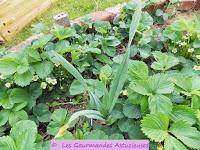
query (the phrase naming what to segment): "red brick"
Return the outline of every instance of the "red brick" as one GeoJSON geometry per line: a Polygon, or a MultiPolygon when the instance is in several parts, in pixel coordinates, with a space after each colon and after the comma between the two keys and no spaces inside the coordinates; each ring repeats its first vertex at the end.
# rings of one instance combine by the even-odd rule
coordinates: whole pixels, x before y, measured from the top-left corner
{"type": "Polygon", "coordinates": [[[116,15],[116,14],[110,12],[102,11],[97,11],[95,12],[90,14],[90,18],[91,16],[92,21],[99,21],[97,20],[104,21],[113,21],[113,20],[116,15]]]}
{"type": "Polygon", "coordinates": [[[177,10],[186,11],[193,9],[194,9],[195,5],[195,4],[197,0],[182,0],[179,4],[177,10]]]}
{"type": "Polygon", "coordinates": [[[168,2],[168,0],[160,0],[160,2],[154,4],[147,7],[146,10],[146,11],[150,13],[154,13],[157,9],[164,9],[164,8],[168,2]]]}
{"type": "Polygon", "coordinates": [[[195,6],[194,9],[196,10],[200,10],[200,0],[196,0],[195,6]]]}
{"type": "Polygon", "coordinates": [[[91,18],[91,20],[95,22],[96,21],[111,21],[109,22],[113,21],[114,17],[118,14],[111,13],[113,12],[101,11],[97,11],[95,12],[90,14],[76,19],[72,21],[72,25],[73,24],[75,23],[80,25],[83,26],[84,24],[81,20],[82,18],[87,17],[91,18]]]}

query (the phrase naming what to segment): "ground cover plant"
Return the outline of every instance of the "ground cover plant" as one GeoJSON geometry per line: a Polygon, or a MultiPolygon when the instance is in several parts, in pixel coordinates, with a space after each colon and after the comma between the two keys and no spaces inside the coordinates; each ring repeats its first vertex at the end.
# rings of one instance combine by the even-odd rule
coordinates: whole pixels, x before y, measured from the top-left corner
{"type": "Polygon", "coordinates": [[[0,89],[0,149],[7,150],[49,149],[50,140],[54,138],[61,139],[150,139],[150,149],[181,150],[200,149],[200,61],[200,48],[199,44],[200,38],[200,18],[196,17],[193,21],[181,19],[164,28],[157,27],[166,21],[165,11],[152,14],[145,11],[149,3],[131,1],[125,5],[121,13],[112,23],[104,21],[93,22],[88,18],[83,18],[84,26],[75,24],[71,27],[66,28],[56,25],[50,28],[43,24],[36,24],[32,30],[45,35],[32,42],[32,45],[15,53],[5,51],[0,54],[0,89]]]}

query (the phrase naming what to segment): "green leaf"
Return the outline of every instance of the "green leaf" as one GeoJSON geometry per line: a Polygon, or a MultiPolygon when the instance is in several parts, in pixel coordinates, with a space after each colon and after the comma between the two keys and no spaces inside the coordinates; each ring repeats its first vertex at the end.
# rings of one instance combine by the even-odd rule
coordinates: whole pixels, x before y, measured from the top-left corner
{"type": "Polygon", "coordinates": [[[168,55],[159,51],[155,51],[154,53],[153,51],[153,55],[156,61],[157,62],[152,62],[154,63],[150,66],[155,70],[158,70],[165,71],[178,64],[179,64],[179,59],[173,56],[168,54],[168,55]]]}
{"type": "Polygon", "coordinates": [[[183,121],[178,121],[171,125],[171,126],[169,131],[174,135],[186,145],[191,148],[196,149],[200,149],[200,133],[195,127],[191,127],[187,122],[183,121]]]}
{"type": "MultiPolygon", "coordinates": [[[[60,127],[61,127],[65,124],[67,120],[66,121],[67,114],[67,110],[62,108],[55,110],[52,115],[51,117],[52,121],[48,124],[47,131],[48,134],[53,135],[55,136],[58,131],[59,131],[60,127]]],[[[64,140],[65,139],[68,134],[65,133],[65,135],[63,135],[64,140]]],[[[67,130],[66,132],[68,133],[67,130]]]]}
{"type": "Polygon", "coordinates": [[[66,38],[75,36],[76,32],[73,28],[69,27],[65,28],[64,26],[56,25],[54,25],[54,31],[53,32],[56,37],[60,40],[66,39],[66,38]]]}
{"type": "Polygon", "coordinates": [[[180,74],[177,74],[177,75],[173,77],[173,81],[177,87],[181,89],[182,90],[187,91],[185,92],[190,92],[192,89],[192,83],[191,78],[188,77],[188,76],[180,74]]]}
{"type": "Polygon", "coordinates": [[[101,50],[98,48],[86,48],[85,51],[86,52],[88,53],[89,52],[96,54],[101,54],[101,50]]]}
{"type": "Polygon", "coordinates": [[[5,109],[10,109],[14,106],[14,102],[12,101],[10,101],[9,97],[9,93],[5,91],[0,91],[0,106],[1,106],[5,109]]]}
{"type": "Polygon", "coordinates": [[[182,143],[172,136],[170,135],[168,135],[165,141],[164,145],[164,149],[167,150],[187,150],[187,149],[182,143]]]}
{"type": "Polygon", "coordinates": [[[196,48],[200,48],[200,40],[196,39],[193,43],[193,47],[196,48]]]}
{"type": "Polygon", "coordinates": [[[169,75],[165,74],[156,74],[154,75],[149,77],[148,82],[149,87],[150,89],[153,93],[162,94],[167,94],[172,93],[174,89],[174,85],[173,84],[170,80],[169,75]]]}
{"type": "Polygon", "coordinates": [[[106,65],[101,68],[99,77],[102,81],[106,81],[109,80],[110,76],[111,78],[112,72],[112,68],[108,65],[106,65]]]}
{"type": "Polygon", "coordinates": [[[141,132],[141,128],[140,125],[134,124],[133,123],[130,129],[129,128],[128,134],[129,138],[134,140],[135,139],[145,139],[146,138],[142,131],[141,132]]]}
{"type": "Polygon", "coordinates": [[[3,58],[1,59],[0,60],[0,73],[4,75],[11,75],[17,71],[18,63],[15,59],[9,58],[3,58]]]}
{"type": "Polygon", "coordinates": [[[130,48],[134,37],[140,22],[142,12],[141,11],[141,6],[140,1],[136,10],[132,17],[132,20],[129,33],[129,40],[128,45],[121,64],[120,65],[112,82],[111,83],[109,94],[109,100],[111,105],[109,110],[109,114],[112,111],[117,101],[119,95],[123,87],[127,77],[128,68],[130,53],[130,48]]]}
{"type": "Polygon", "coordinates": [[[37,128],[36,124],[32,121],[28,120],[22,120],[24,121],[20,121],[16,123],[13,127],[10,132],[10,135],[14,140],[15,141],[17,150],[24,150],[33,149],[35,145],[35,143],[37,132],[37,128]],[[29,140],[24,140],[27,139],[29,140]]]}
{"type": "Polygon", "coordinates": [[[134,80],[136,81],[132,81],[129,86],[130,89],[137,93],[144,95],[151,96],[152,94],[148,86],[148,82],[145,80],[134,80]]]}
{"type": "Polygon", "coordinates": [[[33,112],[35,116],[36,115],[38,120],[41,122],[49,122],[51,119],[51,111],[50,113],[48,105],[41,103],[38,104],[38,105],[33,108],[33,112]]]}
{"type": "Polygon", "coordinates": [[[16,89],[12,89],[11,93],[10,91],[9,100],[12,101],[14,103],[18,103],[27,102],[29,99],[30,98],[28,92],[25,90],[21,88],[14,88],[16,89]]]}
{"type": "Polygon", "coordinates": [[[42,94],[42,90],[39,83],[32,83],[29,88],[28,91],[30,98],[30,100],[28,102],[28,109],[31,109],[34,105],[35,107],[36,101],[42,94]]]}
{"type": "Polygon", "coordinates": [[[34,49],[43,48],[44,46],[45,45],[52,39],[53,35],[49,34],[48,35],[44,35],[35,41],[33,42],[32,47],[34,49]]]}
{"type": "Polygon", "coordinates": [[[193,96],[192,97],[191,107],[196,110],[200,109],[200,97],[195,95],[193,96]]]}
{"type": "Polygon", "coordinates": [[[172,113],[170,118],[175,122],[179,121],[183,120],[181,121],[186,121],[187,123],[192,125],[196,123],[196,120],[195,111],[191,108],[187,106],[183,105],[176,105],[178,106],[174,106],[173,109],[172,113]]]}
{"type": "Polygon", "coordinates": [[[171,100],[167,97],[163,95],[158,95],[158,94],[156,95],[150,96],[148,100],[149,106],[149,108],[152,114],[158,113],[161,112],[163,113],[170,114],[172,110],[173,105],[172,104],[171,100]]]}
{"type": "Polygon", "coordinates": [[[41,61],[41,58],[39,53],[37,49],[29,48],[27,48],[24,50],[25,54],[26,52],[28,56],[30,61],[33,62],[41,61]]]}
{"type": "Polygon", "coordinates": [[[36,73],[39,77],[43,79],[44,78],[45,78],[53,71],[53,67],[54,67],[52,63],[49,61],[43,61],[45,62],[40,62],[33,65],[33,67],[36,73]]]}
{"type": "Polygon", "coordinates": [[[19,62],[19,64],[17,68],[17,72],[18,74],[22,74],[29,70],[29,64],[27,59],[26,58],[22,58],[19,62]]]}
{"type": "Polygon", "coordinates": [[[100,33],[103,34],[107,33],[109,29],[110,30],[111,29],[111,25],[110,22],[106,21],[98,21],[94,23],[95,30],[100,33]]]}
{"type": "Polygon", "coordinates": [[[66,118],[67,112],[67,110],[62,108],[55,110],[52,115],[51,118],[52,120],[61,124],[64,124],[66,118]]]}
{"type": "Polygon", "coordinates": [[[127,105],[126,103],[123,107],[123,112],[126,117],[131,118],[137,119],[141,117],[141,115],[140,108],[136,105],[131,105],[129,102],[127,105]]]}
{"type": "Polygon", "coordinates": [[[168,117],[166,114],[162,114],[160,113],[158,114],[149,114],[142,120],[142,124],[141,125],[143,133],[152,140],[156,142],[160,142],[166,139],[168,135],[169,118],[168,117]]]}
{"type": "Polygon", "coordinates": [[[22,110],[19,111],[11,112],[9,116],[9,124],[12,126],[16,123],[21,120],[27,120],[28,118],[28,113],[27,115],[26,111],[22,110]]]}
{"type": "Polygon", "coordinates": [[[128,73],[131,78],[139,80],[144,80],[148,79],[148,67],[144,62],[140,61],[134,61],[130,64],[132,65],[129,67],[128,73]]]}
{"type": "Polygon", "coordinates": [[[123,140],[124,138],[124,136],[123,135],[118,133],[113,133],[115,134],[111,134],[109,137],[110,140],[123,140]]]}
{"type": "Polygon", "coordinates": [[[103,131],[99,130],[92,130],[92,131],[85,135],[84,134],[84,139],[91,140],[97,140],[108,139],[108,137],[103,131]]]}
{"type": "Polygon", "coordinates": [[[30,84],[32,80],[32,73],[29,71],[26,72],[22,74],[20,74],[16,73],[14,76],[14,80],[16,84],[22,87],[24,87],[30,84]]]}
{"type": "Polygon", "coordinates": [[[8,120],[10,112],[9,110],[4,109],[0,111],[0,126],[2,126],[6,124],[8,120]]]}
{"type": "Polygon", "coordinates": [[[85,88],[84,87],[81,83],[80,81],[76,80],[74,80],[71,85],[69,91],[71,96],[72,95],[76,95],[86,92],[85,88]]]}
{"type": "Polygon", "coordinates": [[[4,137],[0,137],[0,150],[18,150],[16,147],[14,140],[12,138],[8,136],[2,136],[4,137]]]}
{"type": "Polygon", "coordinates": [[[121,132],[128,132],[132,126],[132,125],[134,122],[134,121],[130,119],[127,119],[123,118],[125,119],[120,119],[117,124],[121,132]]]}
{"type": "Polygon", "coordinates": [[[143,12],[142,15],[141,19],[140,24],[143,28],[146,28],[152,25],[153,25],[153,19],[149,13],[147,12],[143,12]]]}

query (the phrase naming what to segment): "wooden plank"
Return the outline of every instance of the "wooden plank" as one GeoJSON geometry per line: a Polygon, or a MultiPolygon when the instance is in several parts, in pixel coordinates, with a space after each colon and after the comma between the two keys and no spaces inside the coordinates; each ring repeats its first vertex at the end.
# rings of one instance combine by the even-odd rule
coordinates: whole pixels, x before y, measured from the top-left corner
{"type": "Polygon", "coordinates": [[[5,42],[4,38],[0,35],[0,44],[6,43],[5,42]]]}
{"type": "MultiPolygon", "coordinates": [[[[0,32],[3,37],[5,37],[6,40],[10,40],[13,37],[22,29],[27,25],[36,17],[44,11],[49,8],[49,7],[54,0],[28,0],[30,1],[25,0],[27,1],[23,3],[23,6],[22,3],[17,3],[21,5],[21,6],[17,7],[21,9],[17,10],[15,8],[16,13],[13,13],[13,10],[10,10],[10,11],[7,16],[8,17],[4,17],[4,19],[7,19],[7,23],[2,26],[0,26],[0,32]],[[10,16],[11,19],[9,19],[10,14],[16,15],[15,16],[15,18],[13,20],[10,16]]],[[[16,0],[19,1],[24,1],[22,0],[16,0]]],[[[17,6],[16,3],[15,6],[17,6]]],[[[11,7],[10,5],[9,7],[11,7]]]]}
{"type": "Polygon", "coordinates": [[[25,0],[19,0],[22,2],[20,3],[16,3],[18,4],[13,3],[15,4],[11,5],[16,7],[9,7],[9,9],[7,9],[8,7],[8,6],[6,7],[5,5],[5,7],[7,10],[3,10],[2,12],[1,7],[0,5],[0,17],[1,18],[0,29],[1,29],[17,20],[22,17],[26,14],[29,13],[30,10],[34,9],[40,5],[41,1],[37,0],[33,0],[29,1],[25,0]],[[17,8],[19,9],[16,9],[17,8]]]}

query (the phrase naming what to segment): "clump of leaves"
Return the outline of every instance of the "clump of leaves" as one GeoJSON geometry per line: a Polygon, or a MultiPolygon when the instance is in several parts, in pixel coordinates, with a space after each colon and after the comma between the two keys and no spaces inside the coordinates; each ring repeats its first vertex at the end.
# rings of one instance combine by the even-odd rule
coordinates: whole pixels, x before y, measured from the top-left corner
{"type": "Polygon", "coordinates": [[[167,39],[167,42],[169,42],[168,46],[169,50],[178,55],[182,56],[186,58],[193,59],[196,63],[196,67],[194,67],[195,70],[199,70],[199,55],[200,43],[199,30],[200,26],[200,22],[198,18],[194,19],[196,20],[189,20],[181,19],[177,21],[165,29],[164,34],[164,35],[167,39]]]}

